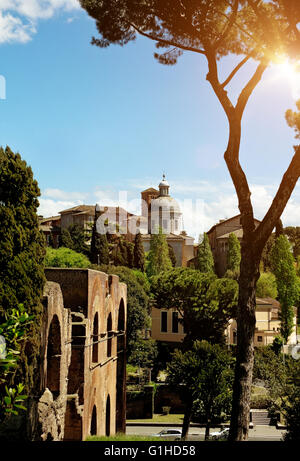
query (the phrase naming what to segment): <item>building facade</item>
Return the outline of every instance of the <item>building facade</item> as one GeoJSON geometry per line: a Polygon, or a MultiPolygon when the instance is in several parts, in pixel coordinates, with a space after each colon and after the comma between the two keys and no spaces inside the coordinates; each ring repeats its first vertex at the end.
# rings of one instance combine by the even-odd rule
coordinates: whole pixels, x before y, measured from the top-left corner
{"type": "MultiPolygon", "coordinates": [[[[280,305],[277,300],[270,298],[256,298],[256,324],[254,340],[254,345],[257,347],[272,344],[273,340],[280,332],[280,305]]],[[[151,335],[153,339],[164,342],[173,343],[178,343],[182,342],[185,336],[184,329],[182,322],[178,322],[180,315],[176,309],[163,310],[152,307],[152,330],[151,335]]],[[[237,325],[235,319],[231,319],[224,333],[227,344],[236,344],[237,340],[237,325]]],[[[297,309],[294,307],[293,330],[287,345],[295,345],[297,342],[297,309]]]]}
{"type": "MultiPolygon", "coordinates": [[[[225,273],[227,269],[227,263],[228,241],[230,233],[234,233],[241,242],[243,235],[242,226],[240,220],[242,215],[238,215],[228,219],[221,220],[210,229],[207,234],[212,251],[215,263],[216,274],[221,278],[225,273]]],[[[259,225],[260,221],[256,219],[254,219],[256,228],[259,225]]]]}

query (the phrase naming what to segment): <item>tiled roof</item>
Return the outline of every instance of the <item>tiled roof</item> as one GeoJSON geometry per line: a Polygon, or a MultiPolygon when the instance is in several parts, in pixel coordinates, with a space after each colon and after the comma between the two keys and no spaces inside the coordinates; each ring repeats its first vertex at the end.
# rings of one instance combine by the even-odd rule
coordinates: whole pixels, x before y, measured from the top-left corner
{"type": "Polygon", "coordinates": [[[78,212],[82,212],[89,213],[93,214],[95,211],[95,206],[93,205],[79,205],[62,211],[61,210],[60,214],[64,214],[73,212],[77,211],[78,212]]]}
{"type": "MultiPolygon", "coordinates": [[[[211,227],[211,229],[206,233],[208,234],[212,232],[216,227],[222,225],[226,222],[228,222],[242,215],[240,214],[237,215],[227,219],[221,220],[222,221],[215,224],[215,225],[211,227]]],[[[254,222],[255,221],[259,223],[261,222],[258,219],[254,218],[254,222]]]]}
{"type": "Polygon", "coordinates": [[[268,297],[264,298],[261,298],[257,297],[256,300],[256,304],[259,305],[272,305],[272,307],[279,309],[280,307],[280,303],[276,300],[272,298],[268,297]]]}
{"type": "Polygon", "coordinates": [[[228,239],[230,234],[232,234],[232,233],[236,235],[236,237],[242,239],[243,235],[243,229],[236,229],[238,230],[234,230],[228,233],[226,233],[216,238],[219,239],[228,239]]]}

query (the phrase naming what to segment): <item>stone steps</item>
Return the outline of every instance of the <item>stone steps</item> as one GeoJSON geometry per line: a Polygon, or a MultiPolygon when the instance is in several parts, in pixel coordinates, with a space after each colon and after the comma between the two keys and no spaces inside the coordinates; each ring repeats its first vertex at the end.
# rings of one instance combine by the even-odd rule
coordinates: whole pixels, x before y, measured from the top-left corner
{"type": "Polygon", "coordinates": [[[270,425],[270,418],[268,414],[268,411],[252,411],[252,421],[254,425],[270,425]]]}

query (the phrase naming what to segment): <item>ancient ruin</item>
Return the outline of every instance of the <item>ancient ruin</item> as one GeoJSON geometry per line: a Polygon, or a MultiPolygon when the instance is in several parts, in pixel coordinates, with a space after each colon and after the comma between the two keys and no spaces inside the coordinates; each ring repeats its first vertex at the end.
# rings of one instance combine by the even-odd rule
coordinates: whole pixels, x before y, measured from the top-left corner
{"type": "Polygon", "coordinates": [[[76,441],[85,440],[88,435],[109,435],[118,432],[125,432],[126,408],[126,352],[126,285],[119,282],[119,277],[88,269],[50,269],[45,270],[47,281],[44,292],[44,319],[42,332],[42,394],[38,403],[38,417],[41,440],[53,440],[76,441]]]}

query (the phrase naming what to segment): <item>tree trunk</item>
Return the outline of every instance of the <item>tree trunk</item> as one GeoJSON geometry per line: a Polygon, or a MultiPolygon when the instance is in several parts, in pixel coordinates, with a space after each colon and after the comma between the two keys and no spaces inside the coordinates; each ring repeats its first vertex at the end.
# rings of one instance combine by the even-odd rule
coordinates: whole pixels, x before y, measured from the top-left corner
{"type": "Polygon", "coordinates": [[[209,440],[210,428],[211,421],[208,417],[207,420],[205,432],[205,441],[209,440]]]}
{"type": "Polygon", "coordinates": [[[229,440],[233,440],[238,441],[247,440],[250,418],[250,404],[251,394],[252,376],[254,357],[254,337],[256,321],[255,311],[256,307],[256,283],[259,277],[259,265],[260,257],[259,250],[254,248],[249,241],[247,245],[245,241],[242,245],[242,254],[241,269],[239,283],[239,298],[237,320],[237,354],[235,376],[233,391],[233,400],[229,440]]]}
{"type": "Polygon", "coordinates": [[[187,402],[186,407],[182,429],[182,437],[181,435],[182,440],[185,440],[188,434],[189,428],[190,423],[192,414],[193,401],[189,399],[187,402]]]}

